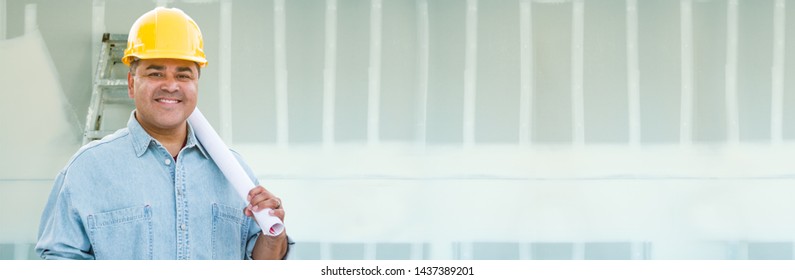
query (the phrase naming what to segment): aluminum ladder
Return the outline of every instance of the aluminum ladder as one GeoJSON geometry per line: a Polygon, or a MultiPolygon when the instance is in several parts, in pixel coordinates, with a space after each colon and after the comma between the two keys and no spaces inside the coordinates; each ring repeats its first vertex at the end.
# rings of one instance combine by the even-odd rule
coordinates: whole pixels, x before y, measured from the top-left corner
{"type": "Polygon", "coordinates": [[[127,115],[134,107],[134,102],[128,95],[126,74],[128,69],[121,61],[127,42],[127,34],[116,34],[104,33],[95,75],[93,81],[92,95],[87,115],[85,128],[83,136],[83,144],[99,139],[114,132],[117,129],[124,127],[124,125],[115,125],[108,123],[108,104],[126,111],[128,107],[127,115]]]}

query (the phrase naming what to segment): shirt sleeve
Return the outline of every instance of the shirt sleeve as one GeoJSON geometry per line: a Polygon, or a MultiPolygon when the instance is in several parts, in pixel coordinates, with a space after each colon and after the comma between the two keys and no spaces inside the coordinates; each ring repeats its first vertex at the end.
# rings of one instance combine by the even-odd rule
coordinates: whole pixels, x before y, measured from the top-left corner
{"type": "MultiPolygon", "coordinates": [[[[253,225],[248,228],[254,229],[250,231],[249,238],[246,245],[246,260],[253,260],[252,255],[253,249],[260,235],[260,230],[256,223],[252,221],[253,225]]],[[[280,259],[287,260],[290,254],[291,248],[295,243],[289,236],[286,236],[287,240],[287,247],[284,256],[280,259]]]]}
{"type": "MultiPolygon", "coordinates": [[[[253,219],[249,218],[249,228],[248,239],[246,245],[246,253],[245,258],[251,261],[253,249],[260,234],[261,229],[253,219]]],[[[242,158],[242,156],[233,150],[232,151],[233,153],[255,185],[260,185],[259,181],[252,170],[245,162],[242,158]]],[[[294,243],[287,235],[287,243],[288,245],[285,254],[282,258],[282,260],[286,260],[290,252],[290,248],[294,243]]]]}
{"type": "Polygon", "coordinates": [[[65,185],[66,177],[65,172],[60,172],[56,179],[41,218],[38,236],[38,241],[35,248],[36,253],[43,259],[95,259],[91,249],[91,245],[80,217],[73,207],[71,201],[67,186],[65,185]]]}

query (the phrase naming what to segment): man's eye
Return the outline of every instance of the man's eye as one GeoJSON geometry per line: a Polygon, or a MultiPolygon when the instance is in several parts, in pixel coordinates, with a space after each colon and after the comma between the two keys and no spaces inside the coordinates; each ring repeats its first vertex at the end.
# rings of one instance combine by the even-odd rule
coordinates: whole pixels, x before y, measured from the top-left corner
{"type": "Polygon", "coordinates": [[[178,75],[177,77],[180,79],[191,79],[191,76],[187,75],[178,75]]]}
{"type": "Polygon", "coordinates": [[[151,77],[161,77],[163,76],[162,73],[152,72],[154,73],[149,73],[148,76],[151,77]]]}

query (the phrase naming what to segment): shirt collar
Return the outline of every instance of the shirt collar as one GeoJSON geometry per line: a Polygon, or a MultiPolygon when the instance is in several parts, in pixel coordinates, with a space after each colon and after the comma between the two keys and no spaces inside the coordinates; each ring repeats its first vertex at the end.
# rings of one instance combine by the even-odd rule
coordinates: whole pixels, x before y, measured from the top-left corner
{"type": "MultiPolygon", "coordinates": [[[[155,143],[156,140],[147,133],[140,124],[135,117],[135,109],[131,114],[131,115],[127,125],[131,135],[133,147],[137,156],[141,157],[146,151],[151,144],[155,143]]],[[[188,148],[196,147],[205,158],[208,158],[208,155],[196,137],[194,131],[188,122],[188,132],[185,147],[188,148]]]]}

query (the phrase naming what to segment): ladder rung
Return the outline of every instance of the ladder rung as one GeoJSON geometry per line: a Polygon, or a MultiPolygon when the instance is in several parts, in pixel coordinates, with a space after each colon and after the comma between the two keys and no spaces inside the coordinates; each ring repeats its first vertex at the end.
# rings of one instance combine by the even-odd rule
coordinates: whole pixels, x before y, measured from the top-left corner
{"type": "Polygon", "coordinates": [[[127,80],[125,79],[102,79],[96,82],[97,86],[112,87],[122,86],[126,87],[127,85],[127,80]]]}
{"type": "Polygon", "coordinates": [[[104,33],[103,36],[103,42],[115,42],[113,43],[123,42],[126,44],[127,39],[128,35],[126,34],[122,34],[114,33],[112,34],[108,33],[104,33]]]}
{"type": "Polygon", "coordinates": [[[126,89],[127,87],[127,85],[96,85],[99,87],[105,89],[111,89],[109,90],[117,89],[115,90],[122,89],[126,89]]]}
{"type": "Polygon", "coordinates": [[[134,99],[117,97],[118,98],[107,98],[105,102],[105,104],[134,104],[134,101],[132,100],[134,99]]]}
{"type": "Polygon", "coordinates": [[[109,97],[105,97],[105,104],[132,104],[134,103],[133,99],[132,99],[127,96],[113,96],[115,97],[107,96],[109,97]]]}

